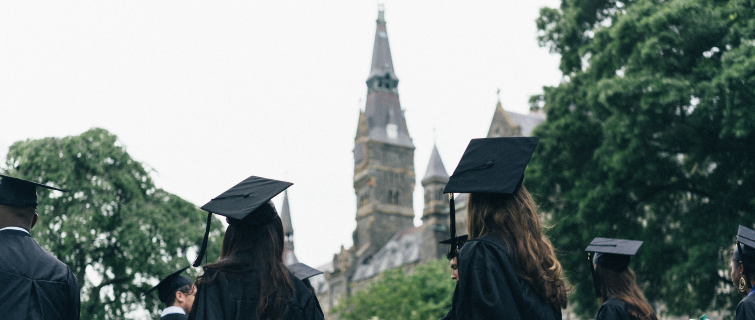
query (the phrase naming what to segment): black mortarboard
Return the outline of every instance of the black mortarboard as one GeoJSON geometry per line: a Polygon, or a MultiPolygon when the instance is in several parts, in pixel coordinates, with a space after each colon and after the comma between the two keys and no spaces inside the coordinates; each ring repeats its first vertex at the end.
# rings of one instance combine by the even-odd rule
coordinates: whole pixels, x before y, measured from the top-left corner
{"type": "Polygon", "coordinates": [[[256,226],[263,226],[273,221],[278,215],[273,204],[270,200],[277,195],[292,185],[294,183],[263,178],[255,176],[250,176],[205,204],[200,208],[208,212],[208,216],[204,238],[197,258],[192,265],[197,268],[200,264],[205,252],[210,229],[211,219],[213,213],[227,217],[227,223],[235,225],[242,224],[256,226]]]}
{"type": "Polygon", "coordinates": [[[737,244],[737,252],[735,252],[735,257],[739,259],[743,262],[742,265],[744,270],[743,274],[749,274],[751,266],[755,261],[755,230],[750,229],[746,227],[740,225],[738,231],[736,240],[737,244]]]}
{"type": "Polygon", "coordinates": [[[740,225],[739,227],[737,236],[736,241],[749,247],[755,249],[755,230],[750,229],[746,227],[740,225]]]}
{"type": "Polygon", "coordinates": [[[163,303],[167,303],[167,299],[174,295],[178,289],[187,285],[192,285],[193,283],[189,278],[179,275],[190,267],[188,266],[183,268],[182,268],[169,275],[162,280],[157,285],[146,292],[145,295],[155,290],[159,291],[158,292],[159,298],[163,303]]]}
{"type": "Polygon", "coordinates": [[[472,139],[466,149],[457,166],[444,189],[444,193],[498,193],[509,194],[513,193],[521,182],[526,167],[540,138],[534,137],[502,137],[496,138],[472,139]]]}
{"type": "MultiPolygon", "coordinates": [[[[468,145],[463,155],[445,187],[443,192],[449,194],[451,239],[456,238],[455,203],[452,193],[493,193],[510,194],[516,191],[523,181],[524,172],[537,144],[539,137],[501,137],[495,138],[472,139],[468,145]]],[[[453,239],[451,247],[455,246],[453,239]]]]}
{"type": "Polygon", "coordinates": [[[601,267],[617,271],[622,271],[627,269],[631,258],[638,250],[643,243],[643,241],[616,239],[596,237],[588,246],[584,251],[595,253],[592,260],[588,260],[590,265],[596,292],[599,298],[599,291],[595,277],[593,263],[601,267]]]}
{"type": "Polygon", "coordinates": [[[441,244],[449,244],[449,251],[446,257],[450,260],[458,256],[460,250],[468,239],[468,235],[461,235],[463,236],[458,236],[454,238],[450,238],[439,242],[441,244]],[[453,241],[454,245],[451,245],[453,241]]]}
{"type": "Polygon", "coordinates": [[[303,280],[307,279],[316,275],[323,274],[323,272],[313,268],[305,264],[301,263],[297,263],[287,266],[287,267],[299,280],[303,280]]]}
{"type": "Polygon", "coordinates": [[[0,175],[1,179],[0,180],[0,205],[27,207],[31,206],[36,208],[38,204],[36,188],[39,187],[66,192],[65,190],[30,181],[25,180],[4,175],[0,175]]]}

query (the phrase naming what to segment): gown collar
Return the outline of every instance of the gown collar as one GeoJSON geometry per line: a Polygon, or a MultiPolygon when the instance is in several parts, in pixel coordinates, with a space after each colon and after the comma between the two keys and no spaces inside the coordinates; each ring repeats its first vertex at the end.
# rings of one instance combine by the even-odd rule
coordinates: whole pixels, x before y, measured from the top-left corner
{"type": "Polygon", "coordinates": [[[0,230],[1,231],[10,230],[21,231],[29,235],[30,235],[29,231],[28,231],[25,229],[18,227],[6,227],[1,229],[0,230]]]}

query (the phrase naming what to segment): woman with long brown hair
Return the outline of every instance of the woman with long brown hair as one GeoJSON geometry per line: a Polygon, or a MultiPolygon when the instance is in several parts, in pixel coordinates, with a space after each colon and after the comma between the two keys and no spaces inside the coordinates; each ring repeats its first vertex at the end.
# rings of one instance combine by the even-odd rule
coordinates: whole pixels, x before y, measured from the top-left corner
{"type": "Polygon", "coordinates": [[[739,293],[745,296],[737,306],[735,320],[755,320],[755,231],[740,225],[738,230],[737,243],[732,255],[730,265],[732,282],[739,293]]]}
{"type": "MultiPolygon", "coordinates": [[[[273,320],[296,319],[324,319],[315,296],[308,288],[285,267],[283,260],[284,236],[282,223],[274,206],[269,200],[290,186],[290,183],[256,177],[250,177],[201,207],[209,212],[227,216],[226,220],[229,224],[224,236],[219,261],[203,266],[204,274],[197,279],[197,292],[189,319],[268,319],[273,320]]],[[[199,261],[204,253],[201,249],[199,261]]]]}
{"type": "MultiPolygon", "coordinates": [[[[549,241],[543,232],[543,226],[534,201],[522,183],[524,170],[537,143],[537,138],[490,138],[472,140],[443,192],[468,192],[467,222],[468,240],[463,246],[458,255],[459,280],[455,289],[452,308],[445,319],[561,319],[561,310],[567,306],[567,288],[563,278],[561,266],[549,241]]],[[[455,222],[452,218],[452,238],[455,231],[455,222]]]]}
{"type": "Polygon", "coordinates": [[[597,297],[601,305],[597,315],[597,320],[617,320],[621,319],[640,320],[657,320],[655,314],[636,284],[634,272],[628,268],[631,256],[635,254],[643,242],[641,241],[604,238],[595,238],[584,251],[595,253],[590,263],[592,272],[593,281],[597,297]]]}

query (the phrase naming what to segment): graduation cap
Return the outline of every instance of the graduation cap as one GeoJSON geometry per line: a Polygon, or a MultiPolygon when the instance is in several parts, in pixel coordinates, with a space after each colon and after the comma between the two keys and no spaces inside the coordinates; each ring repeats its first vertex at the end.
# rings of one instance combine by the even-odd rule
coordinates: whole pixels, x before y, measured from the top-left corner
{"type": "Polygon", "coordinates": [[[200,265],[205,253],[209,234],[212,215],[213,213],[227,217],[227,223],[234,225],[263,226],[275,220],[278,214],[274,206],[270,200],[277,195],[292,185],[293,183],[254,176],[251,176],[211,200],[200,208],[208,212],[208,216],[206,226],[206,230],[200,251],[192,266],[197,267],[200,265]]]}
{"type": "MultiPolygon", "coordinates": [[[[737,248],[741,259],[746,262],[752,262],[755,258],[755,230],[750,229],[741,225],[740,224],[736,240],[737,244],[737,248]],[[742,243],[744,246],[743,248],[742,243]]],[[[742,263],[743,269],[748,269],[748,270],[743,270],[745,275],[749,272],[749,266],[752,263],[742,263]]]]}
{"type": "Polygon", "coordinates": [[[148,294],[157,289],[160,301],[164,303],[172,296],[173,296],[178,289],[187,285],[192,285],[193,283],[189,278],[179,275],[184,271],[189,268],[189,265],[174,272],[166,277],[162,280],[154,287],[147,291],[144,295],[148,294]]]}
{"type": "Polygon", "coordinates": [[[450,238],[439,242],[441,244],[447,244],[451,245],[454,241],[454,246],[449,246],[449,251],[447,255],[448,261],[458,256],[458,254],[461,248],[465,243],[468,239],[468,235],[461,235],[463,236],[458,236],[454,238],[450,238]]]}
{"type": "Polygon", "coordinates": [[[627,269],[631,258],[638,250],[643,243],[643,241],[616,239],[595,237],[585,250],[588,254],[588,258],[590,252],[594,253],[593,259],[588,259],[590,265],[597,297],[599,297],[599,291],[595,277],[595,273],[593,263],[601,267],[617,271],[622,271],[627,269]]]}
{"type": "Polygon", "coordinates": [[[323,272],[313,268],[305,264],[301,263],[297,263],[287,266],[287,267],[298,279],[303,281],[307,279],[316,275],[323,274],[323,272]]]}
{"type": "Polygon", "coordinates": [[[12,206],[27,207],[31,206],[36,208],[38,204],[36,188],[40,187],[65,192],[65,190],[29,181],[4,175],[0,175],[1,179],[0,180],[0,205],[7,205],[12,206]]]}
{"type": "Polygon", "coordinates": [[[452,193],[488,193],[511,194],[517,190],[523,181],[524,172],[537,144],[539,137],[501,137],[495,138],[471,139],[460,161],[442,192],[449,194],[450,216],[451,246],[455,247],[456,230],[455,215],[455,202],[452,193]]]}

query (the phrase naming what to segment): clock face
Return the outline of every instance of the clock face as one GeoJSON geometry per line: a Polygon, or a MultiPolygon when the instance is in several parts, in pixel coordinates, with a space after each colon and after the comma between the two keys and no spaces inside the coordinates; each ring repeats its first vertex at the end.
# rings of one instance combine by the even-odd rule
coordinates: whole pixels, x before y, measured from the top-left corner
{"type": "Polygon", "coordinates": [[[387,136],[391,139],[396,139],[398,135],[397,125],[391,123],[386,126],[386,130],[387,136]]]}
{"type": "Polygon", "coordinates": [[[380,31],[378,34],[379,37],[384,39],[387,38],[387,33],[384,31],[380,31]]]}

